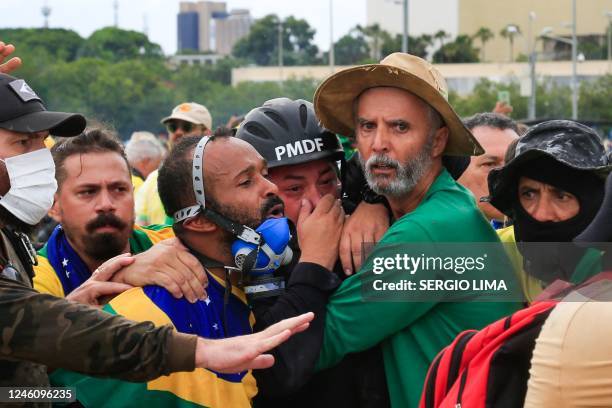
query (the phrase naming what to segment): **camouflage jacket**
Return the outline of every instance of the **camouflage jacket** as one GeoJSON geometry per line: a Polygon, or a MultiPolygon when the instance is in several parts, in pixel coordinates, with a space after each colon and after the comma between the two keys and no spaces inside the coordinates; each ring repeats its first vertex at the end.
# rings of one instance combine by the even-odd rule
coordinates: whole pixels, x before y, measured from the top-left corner
{"type": "Polygon", "coordinates": [[[151,322],[135,323],[119,316],[115,316],[94,308],[36,292],[31,287],[31,281],[13,247],[4,233],[0,231],[0,242],[5,256],[16,273],[9,273],[5,267],[0,276],[0,370],[0,386],[49,386],[46,366],[65,369],[100,376],[107,376],[130,381],[146,381],[177,371],[190,371],[194,369],[195,359],[196,336],[177,333],[171,326],[155,327],[151,322]]]}

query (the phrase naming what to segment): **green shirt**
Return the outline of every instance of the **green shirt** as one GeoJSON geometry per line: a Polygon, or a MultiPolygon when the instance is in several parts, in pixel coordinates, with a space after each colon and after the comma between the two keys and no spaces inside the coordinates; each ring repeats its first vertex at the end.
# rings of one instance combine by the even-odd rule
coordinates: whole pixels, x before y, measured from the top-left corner
{"type": "MultiPolygon", "coordinates": [[[[375,275],[371,273],[373,258],[386,252],[379,247],[386,244],[418,242],[499,242],[496,234],[475,205],[473,197],[466,189],[455,182],[447,171],[443,170],[432,185],[417,208],[396,221],[389,229],[367,259],[359,272],[345,280],[329,300],[326,317],[324,338],[317,368],[322,369],[335,365],[345,354],[361,351],[381,343],[387,380],[392,407],[417,407],[428,367],[439,351],[453,341],[457,334],[466,329],[478,329],[519,309],[521,305],[517,302],[498,303],[486,302],[406,302],[364,301],[362,297],[362,284],[366,284],[368,280],[391,278],[391,275],[375,275]]],[[[509,262],[500,244],[502,262],[509,262]]]]}

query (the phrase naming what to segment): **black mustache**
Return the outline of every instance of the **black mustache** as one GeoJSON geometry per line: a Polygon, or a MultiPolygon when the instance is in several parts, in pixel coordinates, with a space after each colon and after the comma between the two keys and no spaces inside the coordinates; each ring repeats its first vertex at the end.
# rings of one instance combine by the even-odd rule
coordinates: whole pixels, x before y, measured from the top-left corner
{"type": "Polygon", "coordinates": [[[284,212],[284,203],[280,197],[275,195],[276,196],[272,196],[265,201],[261,208],[261,213],[262,219],[266,217],[268,213],[274,206],[281,204],[284,212]]]}
{"type": "Polygon", "coordinates": [[[109,226],[114,227],[119,229],[123,229],[127,227],[127,224],[120,219],[112,213],[102,213],[97,217],[86,225],[86,230],[91,233],[96,229],[102,227],[109,226]]]}

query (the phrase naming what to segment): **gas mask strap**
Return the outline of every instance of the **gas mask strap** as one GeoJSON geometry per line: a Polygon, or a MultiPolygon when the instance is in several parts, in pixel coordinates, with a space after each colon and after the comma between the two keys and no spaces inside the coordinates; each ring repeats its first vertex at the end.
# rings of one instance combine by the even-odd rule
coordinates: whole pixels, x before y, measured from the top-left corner
{"type": "Polygon", "coordinates": [[[249,227],[236,223],[214,210],[207,208],[205,202],[205,193],[203,179],[203,160],[205,148],[211,137],[203,136],[194,149],[192,164],[192,179],[194,192],[197,204],[192,206],[181,209],[174,214],[174,222],[179,223],[200,213],[204,215],[220,227],[226,230],[244,241],[257,245],[260,244],[261,238],[259,234],[249,227]]]}
{"type": "Polygon", "coordinates": [[[261,235],[247,226],[236,223],[214,210],[205,207],[201,213],[220,227],[224,229],[243,241],[258,245],[261,243],[261,235]]]}
{"type": "Polygon", "coordinates": [[[196,215],[206,208],[205,203],[205,199],[203,179],[203,160],[204,150],[206,145],[211,138],[207,136],[203,136],[194,149],[192,164],[192,177],[193,187],[196,199],[197,205],[186,207],[174,213],[174,222],[177,223],[181,222],[196,215]]]}

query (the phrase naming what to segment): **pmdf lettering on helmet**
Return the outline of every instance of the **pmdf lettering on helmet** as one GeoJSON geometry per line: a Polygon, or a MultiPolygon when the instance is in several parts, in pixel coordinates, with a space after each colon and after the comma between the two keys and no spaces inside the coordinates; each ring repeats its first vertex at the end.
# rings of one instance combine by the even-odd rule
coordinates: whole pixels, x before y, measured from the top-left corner
{"type": "Polygon", "coordinates": [[[297,141],[293,143],[289,143],[283,146],[279,146],[275,147],[275,151],[277,160],[281,160],[282,157],[286,155],[287,159],[299,155],[311,153],[315,151],[322,151],[323,147],[324,147],[322,138],[314,138],[313,140],[307,139],[297,141]]]}

